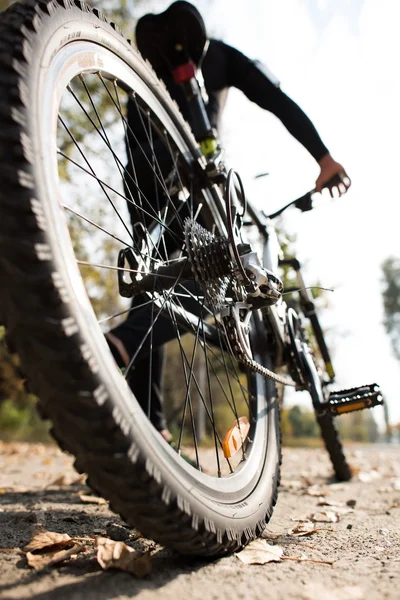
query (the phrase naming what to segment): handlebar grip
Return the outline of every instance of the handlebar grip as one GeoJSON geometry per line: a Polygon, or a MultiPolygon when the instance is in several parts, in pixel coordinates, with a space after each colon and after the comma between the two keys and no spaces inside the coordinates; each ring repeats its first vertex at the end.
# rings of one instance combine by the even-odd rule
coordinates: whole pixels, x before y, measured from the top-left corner
{"type": "Polygon", "coordinates": [[[322,189],[329,188],[336,186],[341,183],[343,182],[343,177],[339,174],[338,174],[334,176],[329,180],[325,183],[322,189]]]}

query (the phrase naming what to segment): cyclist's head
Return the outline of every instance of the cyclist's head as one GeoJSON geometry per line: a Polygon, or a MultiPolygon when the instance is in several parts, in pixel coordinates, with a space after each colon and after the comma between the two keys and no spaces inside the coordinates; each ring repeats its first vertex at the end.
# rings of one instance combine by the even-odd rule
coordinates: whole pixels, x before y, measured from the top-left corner
{"type": "Polygon", "coordinates": [[[180,0],[170,5],[168,9],[159,14],[146,14],[139,20],[136,26],[136,39],[137,45],[143,57],[149,60],[156,72],[160,73],[171,70],[175,66],[190,59],[197,64],[201,59],[207,38],[206,30],[203,18],[197,8],[188,2],[180,0]]]}

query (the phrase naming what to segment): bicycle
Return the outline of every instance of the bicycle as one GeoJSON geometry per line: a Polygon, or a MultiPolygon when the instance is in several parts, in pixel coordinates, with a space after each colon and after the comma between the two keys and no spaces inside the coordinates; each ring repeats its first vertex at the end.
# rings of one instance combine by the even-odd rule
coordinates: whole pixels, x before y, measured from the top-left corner
{"type": "MultiPolygon", "coordinates": [[[[88,485],[109,500],[111,508],[146,535],[186,555],[219,556],[239,549],[262,532],[276,503],[281,459],[277,383],[309,390],[338,478],[347,479],[350,475],[333,422],[334,413],[383,403],[377,385],[326,396],[326,375],[315,366],[299,315],[283,303],[272,221],[246,201],[239,175],[226,170],[218,139],[209,126],[192,63],[184,64],[177,75],[191,97],[195,126],[191,131],[158,79],[139,54],[101,14],[78,0],[26,0],[13,6],[1,16],[0,169],[0,304],[11,343],[19,355],[31,389],[38,395],[40,414],[52,421],[52,432],[61,447],[74,455],[77,471],[88,473],[88,485]],[[127,383],[142,359],[148,359],[150,381],[153,352],[161,336],[172,349],[168,371],[177,441],[174,448],[163,439],[150,420],[150,397],[147,410],[140,406],[127,383]],[[103,325],[128,314],[145,324],[143,338],[125,369],[118,368],[106,342],[103,325]],[[127,158],[134,165],[132,145],[152,173],[154,196],[150,202],[138,184],[140,173],[125,168],[127,158]],[[145,152],[127,121],[125,106],[127,97],[137,114],[137,123],[146,142],[145,152]],[[133,233],[128,224],[127,206],[138,216],[133,233]],[[131,307],[119,306],[116,297],[134,298],[131,307]],[[101,218],[116,229],[112,232],[96,221],[101,218]],[[261,244],[262,262],[253,248],[261,244]],[[107,166],[114,166],[113,176],[107,178],[107,166]],[[167,150],[168,165],[161,164],[167,150]],[[182,455],[190,451],[190,464],[182,455]],[[99,205],[99,191],[106,201],[99,205]],[[99,255],[110,264],[95,260],[99,255]],[[276,372],[286,366],[288,373],[276,372]]],[[[324,340],[303,294],[300,305],[313,324],[321,349],[324,340]]]]}

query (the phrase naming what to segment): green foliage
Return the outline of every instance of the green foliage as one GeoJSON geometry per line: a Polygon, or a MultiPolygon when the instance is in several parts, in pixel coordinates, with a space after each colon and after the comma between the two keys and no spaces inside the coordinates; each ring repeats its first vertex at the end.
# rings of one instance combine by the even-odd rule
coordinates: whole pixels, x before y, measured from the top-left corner
{"type": "Polygon", "coordinates": [[[9,351],[6,342],[6,335],[5,328],[0,325],[0,402],[10,399],[17,405],[21,407],[25,406],[26,396],[24,388],[24,381],[19,369],[19,361],[17,356],[9,351]]]}
{"type": "Polygon", "coordinates": [[[342,439],[366,443],[373,443],[378,441],[379,434],[377,425],[371,411],[367,410],[341,415],[336,421],[336,423],[342,439]]]}
{"type": "Polygon", "coordinates": [[[395,357],[400,361],[400,258],[388,257],[382,265],[383,280],[382,285],[382,292],[384,312],[384,325],[390,340],[395,357]]]}
{"type": "MultiPolygon", "coordinates": [[[[248,416],[248,410],[241,387],[246,390],[247,379],[244,373],[237,373],[241,384],[232,377],[228,383],[221,353],[216,350],[214,355],[208,351],[208,366],[210,389],[208,383],[207,367],[203,351],[197,346],[193,369],[194,377],[191,378],[190,395],[192,413],[189,405],[187,406],[184,431],[184,443],[193,444],[191,419],[193,414],[195,423],[196,435],[201,438],[203,444],[213,444],[213,429],[211,420],[204,408],[204,403],[211,415],[211,399],[219,434],[222,439],[226,433],[232,426],[236,419],[233,407],[232,395],[234,397],[238,417],[248,416]],[[199,393],[200,388],[203,398],[199,393]]],[[[186,377],[184,371],[179,343],[171,340],[166,346],[166,360],[164,376],[164,391],[165,413],[169,427],[175,438],[179,435],[183,410],[186,398],[186,379],[191,368],[186,364],[186,377]]],[[[190,364],[195,342],[194,335],[186,334],[181,337],[182,347],[190,364]]]]}
{"type": "Polygon", "coordinates": [[[16,0],[0,0],[0,12],[4,11],[5,10],[10,6],[15,3],[16,0]]]}
{"type": "MultiPolygon", "coordinates": [[[[319,445],[318,441],[314,444],[313,440],[320,439],[320,432],[319,427],[316,421],[314,411],[298,405],[281,409],[281,428],[283,440],[283,444],[292,446],[299,445],[319,445]]],[[[377,424],[371,411],[358,411],[353,413],[341,415],[335,421],[340,433],[341,438],[344,440],[367,443],[373,443],[378,441],[379,435],[377,424]]]]}
{"type": "Polygon", "coordinates": [[[6,400],[0,404],[0,439],[8,441],[19,441],[46,442],[48,443],[53,441],[49,433],[49,424],[42,421],[37,412],[35,407],[36,403],[36,399],[33,395],[27,394],[25,400],[25,406],[18,406],[11,400],[6,400]]]}
{"type": "Polygon", "coordinates": [[[9,440],[50,441],[50,437],[48,433],[49,426],[41,420],[36,411],[37,398],[25,390],[23,377],[19,369],[19,360],[17,355],[10,352],[5,340],[5,328],[0,325],[0,439],[9,440]]]}

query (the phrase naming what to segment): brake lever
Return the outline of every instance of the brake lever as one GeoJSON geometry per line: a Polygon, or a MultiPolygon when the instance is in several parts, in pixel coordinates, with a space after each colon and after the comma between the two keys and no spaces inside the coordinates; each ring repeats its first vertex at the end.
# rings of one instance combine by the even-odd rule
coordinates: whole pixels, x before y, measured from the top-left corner
{"type": "Polygon", "coordinates": [[[312,196],[315,192],[315,190],[312,190],[301,197],[294,201],[294,206],[303,212],[311,211],[313,207],[313,203],[312,196]]]}
{"type": "Polygon", "coordinates": [[[313,207],[312,200],[312,196],[315,192],[315,188],[314,190],[310,191],[301,197],[292,201],[274,213],[270,214],[271,215],[266,215],[268,219],[273,219],[277,217],[282,214],[285,210],[291,206],[294,206],[304,212],[311,210],[313,207]]]}

